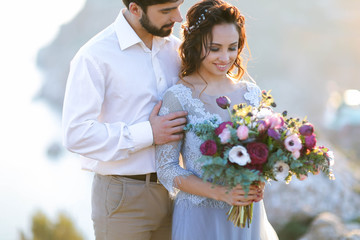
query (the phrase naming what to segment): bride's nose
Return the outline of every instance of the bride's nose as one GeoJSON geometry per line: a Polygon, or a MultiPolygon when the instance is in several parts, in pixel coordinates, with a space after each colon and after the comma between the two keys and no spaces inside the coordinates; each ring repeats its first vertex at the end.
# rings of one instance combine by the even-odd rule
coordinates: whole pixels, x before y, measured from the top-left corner
{"type": "Polygon", "coordinates": [[[230,56],[229,52],[225,51],[224,52],[220,52],[222,53],[218,56],[218,60],[222,62],[228,62],[230,58],[230,56]]]}

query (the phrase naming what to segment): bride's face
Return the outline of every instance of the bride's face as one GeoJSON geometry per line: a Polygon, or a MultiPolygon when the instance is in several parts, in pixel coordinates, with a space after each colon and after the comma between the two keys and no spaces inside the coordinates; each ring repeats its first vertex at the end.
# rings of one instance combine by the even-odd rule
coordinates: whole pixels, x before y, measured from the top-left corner
{"type": "MultiPolygon", "coordinates": [[[[212,30],[212,40],[207,47],[209,52],[205,58],[201,63],[199,71],[203,72],[207,72],[207,74],[219,76],[222,75],[226,75],[228,71],[234,63],[238,55],[238,48],[239,34],[234,24],[225,23],[223,24],[215,25],[212,30]]],[[[203,47],[202,56],[206,55],[205,47],[203,47]]]]}

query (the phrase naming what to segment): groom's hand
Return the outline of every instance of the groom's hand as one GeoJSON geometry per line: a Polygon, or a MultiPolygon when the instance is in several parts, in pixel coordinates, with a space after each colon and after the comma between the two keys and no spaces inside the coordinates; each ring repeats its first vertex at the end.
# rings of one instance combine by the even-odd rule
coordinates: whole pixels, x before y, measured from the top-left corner
{"type": "Polygon", "coordinates": [[[161,101],[156,104],[151,113],[149,119],[152,129],[153,134],[154,144],[163,144],[174,141],[177,141],[183,138],[184,134],[183,133],[186,121],[187,112],[183,111],[174,112],[163,116],[158,116],[159,111],[161,107],[162,102],[161,101]]]}

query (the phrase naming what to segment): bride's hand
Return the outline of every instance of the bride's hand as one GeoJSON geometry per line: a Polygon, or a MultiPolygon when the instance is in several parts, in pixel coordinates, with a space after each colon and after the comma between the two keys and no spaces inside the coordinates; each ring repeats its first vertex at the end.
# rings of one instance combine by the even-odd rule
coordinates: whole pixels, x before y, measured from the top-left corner
{"type": "Polygon", "coordinates": [[[264,192],[265,184],[264,182],[260,182],[256,185],[253,186],[255,187],[257,192],[257,196],[254,201],[257,202],[258,202],[262,200],[264,196],[264,192]]]}
{"type": "Polygon", "coordinates": [[[237,206],[245,206],[250,204],[253,202],[257,202],[263,199],[263,192],[265,184],[264,183],[260,183],[257,185],[251,185],[248,193],[247,196],[244,189],[243,189],[241,185],[238,185],[229,191],[227,187],[222,187],[220,188],[222,192],[220,195],[220,200],[224,201],[230,205],[237,206]]]}

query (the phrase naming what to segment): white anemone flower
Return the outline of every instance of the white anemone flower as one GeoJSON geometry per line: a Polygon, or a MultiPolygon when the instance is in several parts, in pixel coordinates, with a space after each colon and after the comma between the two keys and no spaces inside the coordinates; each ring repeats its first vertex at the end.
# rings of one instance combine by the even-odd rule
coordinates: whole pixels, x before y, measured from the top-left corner
{"type": "Polygon", "coordinates": [[[239,146],[235,146],[230,150],[229,155],[229,161],[233,163],[235,163],[241,166],[245,166],[247,164],[251,162],[250,156],[249,155],[245,147],[241,146],[237,145],[239,146]]]}
{"type": "Polygon", "coordinates": [[[275,174],[275,178],[278,180],[283,181],[288,176],[290,168],[289,165],[282,161],[277,161],[279,162],[276,162],[273,169],[275,174]]]}
{"type": "Polygon", "coordinates": [[[256,117],[259,119],[265,119],[267,117],[271,117],[269,116],[273,115],[273,111],[269,108],[261,108],[259,112],[257,113],[256,117]]]}

